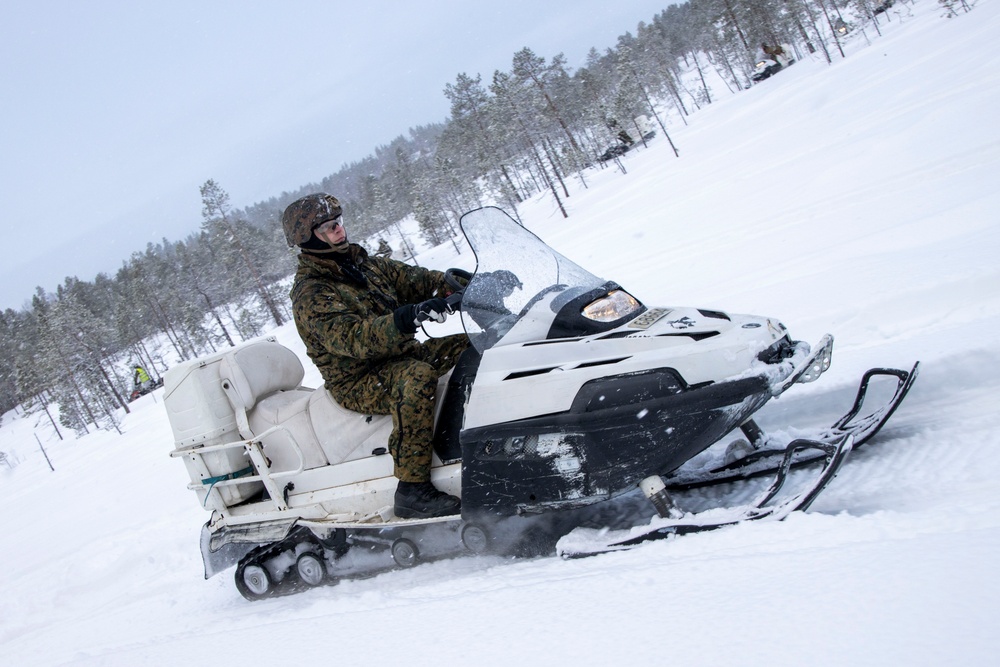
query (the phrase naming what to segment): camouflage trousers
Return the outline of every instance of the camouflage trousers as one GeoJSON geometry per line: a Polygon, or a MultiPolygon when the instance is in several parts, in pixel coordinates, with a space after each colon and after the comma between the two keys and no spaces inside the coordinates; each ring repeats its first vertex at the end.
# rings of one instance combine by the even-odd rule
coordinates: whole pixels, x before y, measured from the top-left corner
{"type": "Polygon", "coordinates": [[[335,398],[344,408],[365,414],[391,414],[393,427],[388,446],[394,462],[394,474],[399,480],[409,482],[424,482],[430,479],[436,389],[439,378],[455,365],[459,356],[469,345],[468,338],[463,334],[425,340],[421,346],[421,354],[389,361],[353,386],[350,392],[335,398]]]}

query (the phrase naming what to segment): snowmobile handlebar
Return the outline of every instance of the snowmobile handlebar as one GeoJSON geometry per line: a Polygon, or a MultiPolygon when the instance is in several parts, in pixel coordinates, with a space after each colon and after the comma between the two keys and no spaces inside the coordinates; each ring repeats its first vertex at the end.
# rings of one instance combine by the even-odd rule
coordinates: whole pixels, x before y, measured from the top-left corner
{"type": "Polygon", "coordinates": [[[454,268],[449,268],[444,273],[444,279],[446,284],[454,291],[445,298],[449,309],[449,313],[453,313],[459,310],[461,304],[464,291],[471,279],[473,274],[462,269],[454,268]]]}
{"type": "Polygon", "coordinates": [[[462,299],[462,292],[454,292],[444,299],[448,306],[449,314],[452,314],[460,310],[462,299]]]}

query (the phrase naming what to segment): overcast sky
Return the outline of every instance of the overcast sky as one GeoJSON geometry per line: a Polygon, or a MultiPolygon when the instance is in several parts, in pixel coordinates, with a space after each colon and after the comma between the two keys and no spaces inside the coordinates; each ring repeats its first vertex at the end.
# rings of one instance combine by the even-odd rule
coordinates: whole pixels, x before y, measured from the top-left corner
{"type": "Polygon", "coordinates": [[[197,230],[202,220],[199,186],[211,177],[229,192],[233,206],[240,208],[323,178],[415,126],[445,120],[450,110],[442,91],[461,71],[488,81],[495,69],[509,70],[513,53],[526,46],[547,59],[562,51],[573,69],[582,66],[590,46],[604,49],[670,4],[670,0],[528,0],[400,2],[312,0],[262,2],[97,0],[8,2],[0,8],[0,189],[0,308],[22,308],[39,285],[51,293],[68,275],[92,282],[98,272],[113,274],[132,253],[164,238],[176,241],[197,230]]]}

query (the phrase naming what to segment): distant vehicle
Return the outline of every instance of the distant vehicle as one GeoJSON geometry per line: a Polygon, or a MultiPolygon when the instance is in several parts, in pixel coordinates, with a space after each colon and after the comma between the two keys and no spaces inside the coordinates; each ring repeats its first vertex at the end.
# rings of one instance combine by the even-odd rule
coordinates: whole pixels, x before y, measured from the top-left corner
{"type": "Polygon", "coordinates": [[[163,378],[161,377],[149,383],[148,386],[135,386],[128,399],[130,403],[136,400],[140,397],[149,393],[163,386],[163,378]]]}
{"type": "Polygon", "coordinates": [[[653,138],[656,134],[648,117],[644,115],[640,115],[633,119],[633,124],[631,129],[627,132],[623,130],[619,133],[619,142],[608,147],[598,160],[603,163],[621,156],[636,146],[636,142],[632,137],[638,134],[644,142],[653,138]]]}
{"type": "Polygon", "coordinates": [[[758,83],[774,75],[789,65],[793,64],[795,61],[791,54],[791,47],[787,44],[782,44],[776,48],[777,54],[771,54],[767,53],[762,49],[758,51],[756,59],[755,69],[751,77],[753,82],[758,83]]]}
{"type": "Polygon", "coordinates": [[[606,151],[599,156],[599,161],[603,163],[614,159],[626,153],[634,144],[618,143],[607,148],[606,151]]]}
{"type": "Polygon", "coordinates": [[[894,4],[894,0],[884,0],[874,8],[873,13],[875,15],[886,12],[894,4]]]}
{"type": "Polygon", "coordinates": [[[784,68],[781,64],[766,58],[759,59],[755,66],[755,70],[751,77],[754,82],[760,82],[772,76],[784,68]]]}
{"type": "Polygon", "coordinates": [[[642,140],[647,141],[653,138],[656,133],[647,115],[639,115],[633,119],[633,127],[636,128],[641,136],[642,140]]]}

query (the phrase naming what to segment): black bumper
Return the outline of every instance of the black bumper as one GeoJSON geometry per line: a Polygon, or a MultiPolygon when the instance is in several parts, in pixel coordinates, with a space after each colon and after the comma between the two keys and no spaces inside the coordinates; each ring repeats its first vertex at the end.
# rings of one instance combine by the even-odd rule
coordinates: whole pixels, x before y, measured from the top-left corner
{"type": "Polygon", "coordinates": [[[502,515],[539,512],[547,509],[578,507],[605,500],[631,489],[644,477],[671,472],[733,430],[765,404],[771,395],[767,382],[760,375],[698,387],[687,387],[671,369],[659,369],[640,373],[603,378],[584,384],[568,412],[465,430],[461,434],[463,468],[462,477],[463,515],[472,516],[483,513],[502,515]]]}

